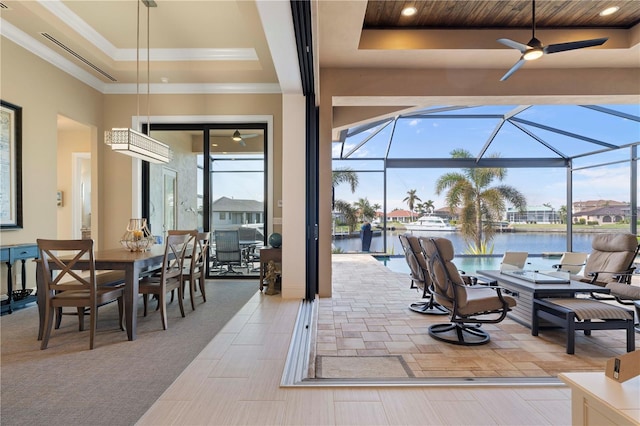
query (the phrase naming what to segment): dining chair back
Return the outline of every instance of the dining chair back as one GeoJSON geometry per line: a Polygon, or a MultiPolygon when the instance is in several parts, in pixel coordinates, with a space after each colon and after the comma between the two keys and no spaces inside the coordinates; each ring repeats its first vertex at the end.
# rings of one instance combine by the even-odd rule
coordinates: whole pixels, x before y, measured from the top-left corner
{"type": "Polygon", "coordinates": [[[208,253],[210,242],[210,232],[197,232],[193,241],[188,265],[185,265],[183,275],[183,282],[189,282],[190,295],[192,310],[195,310],[195,301],[196,281],[203,299],[203,302],[206,302],[205,284],[206,272],[206,268],[208,264],[208,253]]]}
{"type": "Polygon", "coordinates": [[[71,240],[60,240],[38,239],[37,243],[40,256],[39,266],[45,290],[45,323],[41,349],[47,349],[54,318],[54,313],[58,308],[67,307],[77,307],[80,331],[84,330],[84,314],[87,307],[90,317],[90,349],[94,349],[94,340],[96,331],[97,311],[98,306],[118,300],[120,330],[124,330],[123,324],[124,292],[123,287],[98,287],[96,281],[96,274],[94,254],[94,241],[89,239],[71,240]]]}
{"type": "Polygon", "coordinates": [[[139,293],[143,295],[144,315],[147,316],[148,295],[152,294],[158,297],[158,308],[160,312],[163,329],[167,329],[166,293],[178,289],[178,301],[182,318],[185,317],[183,303],[183,288],[182,283],[184,259],[189,241],[193,238],[191,234],[187,233],[178,234],[168,235],[166,239],[165,248],[161,270],[159,274],[143,277],[139,283],[139,293]]]}

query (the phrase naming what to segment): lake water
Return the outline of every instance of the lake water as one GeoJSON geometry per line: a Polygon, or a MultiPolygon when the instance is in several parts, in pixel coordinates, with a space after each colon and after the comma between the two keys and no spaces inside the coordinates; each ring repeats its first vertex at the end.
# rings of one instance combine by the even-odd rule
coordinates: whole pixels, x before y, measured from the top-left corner
{"type": "MultiPolygon", "coordinates": [[[[498,269],[504,251],[524,251],[529,253],[527,269],[550,270],[552,265],[558,263],[559,257],[543,257],[542,253],[561,253],[566,251],[566,237],[565,233],[524,232],[496,234],[493,240],[494,250],[492,256],[469,256],[463,255],[467,245],[459,232],[420,232],[414,231],[413,235],[420,236],[443,237],[452,241],[456,255],[454,261],[457,267],[465,272],[472,273],[480,269],[498,269]]],[[[405,231],[387,231],[387,255],[378,257],[386,266],[397,272],[409,273],[409,269],[404,258],[403,251],[398,236],[405,231]]],[[[595,233],[574,233],[573,238],[573,251],[590,253],[591,249],[591,242],[595,233]]],[[[345,252],[356,252],[361,251],[361,242],[359,238],[334,240],[334,246],[341,249],[345,252]]],[[[382,235],[372,237],[371,252],[383,252],[383,240],[382,235]]]]}

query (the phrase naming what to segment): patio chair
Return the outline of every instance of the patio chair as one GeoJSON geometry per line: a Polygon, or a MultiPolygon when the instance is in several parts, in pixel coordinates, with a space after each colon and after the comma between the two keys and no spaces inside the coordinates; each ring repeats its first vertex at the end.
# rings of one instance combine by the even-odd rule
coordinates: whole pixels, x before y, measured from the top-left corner
{"type": "Polygon", "coordinates": [[[436,302],[448,310],[450,317],[450,322],[445,324],[436,324],[429,327],[429,335],[437,340],[453,344],[465,346],[487,344],[490,340],[490,335],[480,327],[485,323],[498,323],[504,320],[507,314],[517,303],[514,298],[502,294],[501,288],[496,286],[475,286],[467,285],[452,262],[454,251],[451,241],[444,238],[421,238],[420,243],[427,260],[429,276],[433,284],[432,292],[436,302]]]}
{"type": "MultiPolygon", "coordinates": [[[[632,304],[634,300],[640,300],[640,287],[630,285],[635,268],[634,263],[640,247],[637,238],[634,234],[626,233],[608,233],[596,235],[592,241],[592,251],[587,258],[584,267],[583,274],[579,275],[575,274],[570,277],[573,279],[605,287],[609,289],[613,297],[619,302],[625,304],[632,304]]],[[[598,299],[605,299],[606,297],[597,295],[593,292],[592,297],[598,299]]],[[[562,268],[563,264],[559,264],[558,268],[562,268]]]]}
{"type": "Polygon", "coordinates": [[[410,269],[411,287],[422,291],[422,297],[423,301],[413,303],[408,307],[413,311],[424,314],[443,315],[449,313],[434,301],[430,288],[431,284],[427,270],[427,265],[418,237],[408,233],[398,235],[405,254],[405,258],[410,269]]]}
{"type": "Polygon", "coordinates": [[[216,262],[221,268],[219,274],[221,275],[230,274],[242,274],[242,272],[234,270],[233,265],[242,266],[243,260],[243,254],[241,249],[238,230],[218,230],[214,232],[214,236],[216,249],[216,262]],[[227,269],[221,269],[226,265],[227,269]]]}
{"type": "Polygon", "coordinates": [[[525,264],[528,257],[528,252],[522,252],[506,251],[500,264],[500,271],[511,270],[522,270],[525,264]]]}
{"type": "Polygon", "coordinates": [[[552,266],[560,271],[568,272],[573,275],[577,275],[581,271],[585,264],[588,254],[580,252],[564,252],[562,255],[558,264],[552,266]]]}

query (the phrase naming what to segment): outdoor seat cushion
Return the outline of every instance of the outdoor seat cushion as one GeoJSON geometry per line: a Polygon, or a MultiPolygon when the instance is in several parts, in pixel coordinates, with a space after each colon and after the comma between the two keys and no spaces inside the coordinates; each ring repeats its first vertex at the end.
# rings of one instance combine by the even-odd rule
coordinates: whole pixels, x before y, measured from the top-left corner
{"type": "Polygon", "coordinates": [[[616,296],[622,299],[633,300],[640,300],[640,287],[624,283],[614,282],[606,284],[606,288],[610,289],[612,295],[616,296]]]}
{"type": "MultiPolygon", "coordinates": [[[[497,296],[497,292],[495,287],[474,287],[466,289],[467,298],[465,306],[458,309],[458,313],[461,315],[471,315],[484,312],[497,311],[503,309],[502,301],[497,296]]],[[[507,302],[510,308],[516,306],[516,300],[509,296],[503,295],[503,299],[507,302]]]]}
{"type": "Polygon", "coordinates": [[[584,276],[576,276],[577,279],[584,282],[591,282],[592,277],[589,274],[593,272],[598,272],[597,280],[594,284],[604,286],[608,283],[615,280],[616,273],[623,273],[627,271],[631,264],[635,255],[638,244],[635,234],[617,233],[615,234],[600,234],[594,237],[592,241],[592,251],[588,257],[584,269],[584,276]]]}
{"type": "Polygon", "coordinates": [[[633,319],[633,312],[620,307],[603,302],[593,300],[577,298],[553,298],[549,299],[544,299],[548,302],[561,306],[574,312],[576,319],[581,320],[622,320],[633,319]]]}

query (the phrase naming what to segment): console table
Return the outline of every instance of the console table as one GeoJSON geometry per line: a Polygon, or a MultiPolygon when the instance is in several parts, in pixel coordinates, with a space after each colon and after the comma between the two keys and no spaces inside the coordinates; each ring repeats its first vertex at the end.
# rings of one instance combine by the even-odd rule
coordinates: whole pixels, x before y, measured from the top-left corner
{"type": "Polygon", "coordinates": [[[599,426],[608,425],[636,425],[640,423],[640,376],[635,377],[625,382],[620,383],[605,376],[604,372],[576,372],[574,373],[560,373],[557,377],[571,388],[571,399],[572,425],[595,425],[599,426]]]}
{"type": "Polygon", "coordinates": [[[13,272],[12,268],[15,262],[21,260],[21,289],[26,291],[26,272],[25,263],[27,259],[36,259],[39,257],[37,244],[17,244],[15,245],[6,245],[0,246],[0,262],[4,262],[7,267],[7,299],[2,301],[1,306],[1,313],[12,313],[14,309],[24,307],[27,303],[36,302],[36,295],[32,294],[15,300],[14,295],[13,272]]]}

